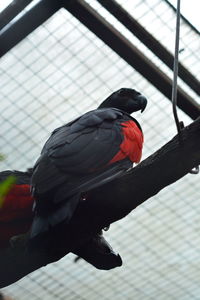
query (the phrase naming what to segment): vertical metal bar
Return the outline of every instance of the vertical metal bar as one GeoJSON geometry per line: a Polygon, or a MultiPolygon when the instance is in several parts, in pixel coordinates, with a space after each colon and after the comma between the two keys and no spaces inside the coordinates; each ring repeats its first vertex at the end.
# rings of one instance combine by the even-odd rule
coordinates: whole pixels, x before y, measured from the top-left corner
{"type": "Polygon", "coordinates": [[[179,48],[180,30],[180,0],[177,0],[177,9],[176,22],[176,26],[175,45],[174,60],[173,73],[173,77],[172,92],[172,96],[173,112],[176,125],[178,133],[180,133],[181,129],[181,127],[178,116],[177,111],[177,89],[178,71],[178,66],[179,62],[178,60],[179,52],[179,48]]]}

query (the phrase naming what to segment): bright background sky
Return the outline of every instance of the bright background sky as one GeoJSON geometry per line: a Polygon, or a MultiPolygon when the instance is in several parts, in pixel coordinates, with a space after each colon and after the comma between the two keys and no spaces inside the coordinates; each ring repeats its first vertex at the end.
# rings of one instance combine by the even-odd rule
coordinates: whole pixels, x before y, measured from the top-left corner
{"type": "MultiPolygon", "coordinates": [[[[200,8],[200,1],[194,0],[182,0],[181,3],[181,13],[196,27],[199,31],[200,29],[200,20],[199,16],[200,8]]],[[[171,4],[172,3],[175,7],[177,2],[176,0],[170,0],[171,4]]]]}

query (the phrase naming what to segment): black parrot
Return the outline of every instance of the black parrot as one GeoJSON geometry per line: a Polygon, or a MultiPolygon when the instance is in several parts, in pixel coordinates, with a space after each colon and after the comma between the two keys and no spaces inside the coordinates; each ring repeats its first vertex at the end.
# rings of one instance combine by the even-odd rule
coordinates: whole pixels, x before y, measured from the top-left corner
{"type": "Polygon", "coordinates": [[[45,144],[42,150],[41,154],[34,167],[31,182],[32,190],[32,194],[35,200],[35,213],[30,238],[32,239],[43,233],[47,232],[53,227],[63,222],[69,222],[81,198],[81,194],[86,192],[111,180],[119,176],[132,166],[133,162],[139,162],[141,158],[143,141],[143,135],[142,130],[138,122],[130,116],[130,113],[145,109],[147,102],[146,98],[133,89],[123,88],[112,94],[95,110],[88,112],[71,122],[54,130],[50,137],[45,144]]]}
{"type": "MultiPolygon", "coordinates": [[[[0,248],[9,246],[10,237],[12,247],[23,245],[27,238],[24,234],[31,226],[31,238],[39,236],[58,224],[69,221],[81,198],[81,194],[118,176],[131,167],[133,162],[139,162],[142,152],[143,136],[141,128],[137,121],[128,114],[146,107],[147,99],[133,89],[120,89],[105,100],[98,108],[55,130],[43,148],[41,155],[34,168],[27,172],[7,171],[0,173],[0,182],[9,175],[14,175],[17,181],[9,192],[0,211],[0,248]],[[35,200],[35,209],[34,214],[31,210],[32,205],[35,200]],[[30,193],[30,179],[32,187],[32,197],[30,193]]],[[[122,264],[121,257],[114,252],[101,233],[97,233],[73,252],[99,269],[110,269],[122,264]]]]}

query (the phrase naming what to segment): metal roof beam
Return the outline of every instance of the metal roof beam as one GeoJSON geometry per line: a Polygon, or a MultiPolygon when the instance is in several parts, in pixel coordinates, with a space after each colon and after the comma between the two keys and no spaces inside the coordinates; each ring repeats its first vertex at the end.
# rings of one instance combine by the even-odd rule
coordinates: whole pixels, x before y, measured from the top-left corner
{"type": "Polygon", "coordinates": [[[31,0],[13,0],[0,14],[0,30],[4,27],[13,19],[31,2],[33,1],[31,0]]]}
{"type": "Polygon", "coordinates": [[[56,12],[61,6],[61,1],[42,0],[33,7],[28,11],[20,18],[15,22],[9,26],[6,30],[1,33],[0,34],[0,57],[1,57],[6,53],[29,34],[44,22],[56,12]]]}
{"type": "MultiPolygon", "coordinates": [[[[114,0],[104,1],[106,0],[96,0],[104,7],[119,21],[131,32],[145,45],[160,59],[173,71],[173,64],[174,58],[172,54],[152,35],[142,26],[124,9],[114,0]]],[[[179,77],[192,89],[200,96],[200,83],[179,61],[179,77]]]]}
{"type": "MultiPolygon", "coordinates": [[[[90,6],[86,2],[81,0],[76,1],[69,1],[64,3],[64,7],[77,18],[94,33],[101,39],[110,47],[129,64],[135,69],[150,82],[162,93],[171,101],[172,85],[172,80],[161,71],[148,59],[132,44],[119,32],[90,6]]],[[[200,108],[198,104],[187,94],[180,88],[178,88],[177,99],[177,106],[181,109],[193,119],[196,119],[200,114],[200,108]]]]}

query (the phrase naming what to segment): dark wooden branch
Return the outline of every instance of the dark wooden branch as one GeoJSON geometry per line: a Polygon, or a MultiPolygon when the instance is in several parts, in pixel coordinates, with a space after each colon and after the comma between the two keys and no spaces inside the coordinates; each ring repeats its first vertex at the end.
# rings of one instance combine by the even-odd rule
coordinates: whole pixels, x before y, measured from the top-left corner
{"type": "Polygon", "coordinates": [[[23,249],[7,249],[0,252],[0,287],[3,287],[16,281],[31,272],[47,264],[59,259],[91,238],[91,236],[105,226],[124,217],[136,207],[157,193],[165,187],[171,184],[187,174],[191,169],[200,163],[200,118],[187,127],[183,129],[180,136],[176,136],[169,142],[160,149],[122,177],[90,192],[87,201],[82,201],[79,206],[72,220],[68,225],[58,229],[53,238],[49,237],[44,239],[47,244],[48,251],[35,251],[31,253],[23,249]]]}

